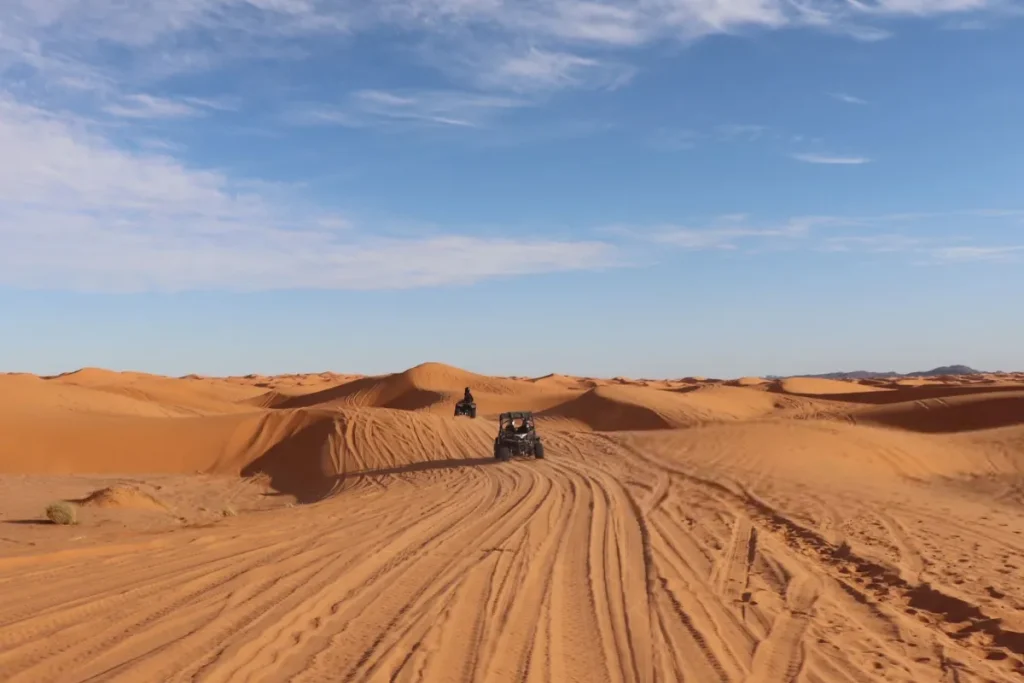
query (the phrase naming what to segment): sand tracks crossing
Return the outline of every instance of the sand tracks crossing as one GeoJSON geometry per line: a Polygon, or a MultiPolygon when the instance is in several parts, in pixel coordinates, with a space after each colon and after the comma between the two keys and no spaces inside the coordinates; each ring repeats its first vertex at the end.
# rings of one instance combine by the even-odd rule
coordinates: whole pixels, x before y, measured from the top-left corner
{"type": "MultiPolygon", "coordinates": [[[[17,562],[0,560],[0,582],[5,608],[0,616],[0,678],[7,681],[738,681],[750,683],[793,681],[943,680],[943,667],[980,672],[957,680],[1020,680],[1021,635],[998,625],[980,607],[917,582],[916,577],[840,549],[725,476],[716,481],[655,449],[645,452],[626,439],[596,434],[556,434],[549,439],[551,458],[500,464],[484,457],[447,466],[348,475],[340,493],[319,503],[165,535],[116,555],[58,554],[17,562]]],[[[902,526],[898,541],[903,550],[913,543],[902,526]]]]}
{"type": "MultiPolygon", "coordinates": [[[[0,548],[0,680],[14,682],[464,681],[813,683],[1021,681],[1024,676],[1024,524],[1011,502],[994,505],[971,489],[963,471],[990,478],[1013,474],[1020,436],[1012,424],[957,440],[817,418],[818,403],[781,404],[796,420],[769,419],[762,396],[748,402],[743,388],[715,388],[670,396],[658,414],[688,416],[737,395],[745,401],[717,423],[670,430],[546,431],[547,459],[498,463],[489,455],[494,422],[459,420],[430,411],[354,406],[280,408],[201,418],[210,453],[191,451],[186,465],[269,475],[276,495],[292,494],[302,503],[159,533],[130,533],[95,543],[0,548]]],[[[449,390],[421,372],[403,379],[417,391],[449,390]]],[[[145,414],[132,434],[172,433],[145,414]]],[[[191,414],[168,418],[181,431],[200,419],[191,414]]],[[[494,383],[489,401],[505,401],[507,384],[494,383]]],[[[645,387],[625,397],[636,402],[658,389],[645,387]]],[[[602,410],[619,393],[597,392],[602,410]]],[[[76,414],[68,429],[74,434],[85,418],[76,414]]]]}

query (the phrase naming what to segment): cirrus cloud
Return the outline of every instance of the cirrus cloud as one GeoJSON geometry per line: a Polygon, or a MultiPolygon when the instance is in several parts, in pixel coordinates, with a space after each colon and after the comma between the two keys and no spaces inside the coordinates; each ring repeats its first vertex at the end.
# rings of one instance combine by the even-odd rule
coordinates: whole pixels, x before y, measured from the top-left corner
{"type": "Polygon", "coordinates": [[[583,240],[559,240],[548,237],[494,238],[431,231],[403,239],[359,231],[349,220],[288,199],[286,191],[271,184],[241,182],[216,171],[190,168],[165,155],[122,151],[92,129],[90,123],[0,98],[0,265],[0,284],[34,288],[114,291],[181,290],[208,288],[236,290],[309,288],[388,289],[470,283],[493,277],[621,266],[620,254],[611,243],[583,240]]]}
{"type": "Polygon", "coordinates": [[[813,153],[797,153],[792,155],[793,158],[802,162],[814,164],[837,165],[860,165],[869,163],[873,160],[869,158],[860,156],[846,156],[832,155],[813,153]]]}

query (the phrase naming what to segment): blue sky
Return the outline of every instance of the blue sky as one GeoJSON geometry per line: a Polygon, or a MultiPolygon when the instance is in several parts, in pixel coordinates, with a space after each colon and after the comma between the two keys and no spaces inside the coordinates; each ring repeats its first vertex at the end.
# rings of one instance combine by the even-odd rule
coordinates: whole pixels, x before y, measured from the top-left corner
{"type": "Polygon", "coordinates": [[[958,362],[986,369],[1024,368],[1024,318],[1012,315],[1024,286],[1024,84],[1024,3],[996,0],[779,1],[775,0],[379,0],[373,3],[318,0],[8,0],[0,10],[0,363],[8,371],[59,372],[87,365],[175,374],[313,371],[389,372],[433,359],[488,373],[658,376],[780,374],[862,368],[905,371],[958,362]]]}

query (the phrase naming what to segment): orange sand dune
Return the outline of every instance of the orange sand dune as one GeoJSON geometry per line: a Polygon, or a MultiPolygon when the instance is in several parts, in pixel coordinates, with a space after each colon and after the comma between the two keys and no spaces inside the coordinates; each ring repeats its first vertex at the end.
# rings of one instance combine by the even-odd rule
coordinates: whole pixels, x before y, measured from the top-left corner
{"type": "Polygon", "coordinates": [[[897,387],[918,387],[939,384],[946,384],[951,383],[949,378],[942,379],[940,378],[903,378],[898,380],[893,381],[892,384],[897,387]]]}
{"type": "MultiPolygon", "coordinates": [[[[994,385],[973,385],[941,384],[900,387],[891,386],[872,388],[859,387],[849,393],[816,393],[792,392],[793,396],[813,397],[823,401],[876,405],[893,404],[971,395],[993,395],[1024,390],[1024,385],[1001,383],[994,385]]],[[[774,391],[781,391],[776,387],[774,391]]]]}
{"type": "Polygon", "coordinates": [[[125,415],[158,417],[179,416],[185,413],[172,407],[152,402],[142,397],[136,397],[114,392],[105,392],[94,389],[26,375],[0,376],[0,421],[15,420],[24,415],[46,416],[56,419],[62,416],[83,415],[125,415]]]}
{"type": "Polygon", "coordinates": [[[574,391],[557,382],[543,382],[487,377],[438,363],[426,363],[401,373],[353,380],[313,393],[293,397],[273,403],[275,408],[322,407],[378,407],[405,410],[428,410],[434,412],[451,414],[457,401],[461,399],[465,387],[470,387],[478,406],[479,415],[491,415],[510,410],[529,410],[538,411],[567,400],[566,393],[574,391]]]}
{"type": "Polygon", "coordinates": [[[259,408],[277,408],[282,406],[295,398],[296,394],[280,392],[276,388],[266,392],[250,398],[244,399],[239,403],[259,408]]]}
{"type": "Polygon", "coordinates": [[[743,377],[726,383],[730,385],[744,387],[755,386],[761,386],[766,384],[768,381],[758,377],[743,377]]]}
{"type": "Polygon", "coordinates": [[[940,398],[917,399],[912,401],[880,406],[854,414],[855,419],[860,422],[891,426],[911,431],[955,433],[983,429],[988,429],[1013,425],[1024,425],[1024,390],[1018,389],[1014,391],[952,395],[940,398]]]}
{"type": "Polygon", "coordinates": [[[309,423],[312,417],[305,414],[251,412],[246,414],[175,418],[129,415],[89,414],[73,414],[56,418],[52,415],[34,415],[12,418],[0,414],[0,430],[6,437],[0,441],[0,472],[64,474],[83,473],[182,473],[199,472],[238,473],[251,459],[250,453],[266,448],[309,423]]]}
{"type": "Polygon", "coordinates": [[[903,478],[918,480],[941,478],[1011,475],[1024,473],[1024,452],[995,451],[982,439],[971,442],[952,441],[946,436],[925,435],[839,422],[799,421],[777,421],[706,424],[696,429],[637,433],[623,438],[624,442],[647,445],[666,452],[702,451],[702,464],[764,475],[785,473],[788,478],[828,483],[838,477],[848,481],[852,478],[868,486],[889,486],[903,478]]]}
{"type": "Polygon", "coordinates": [[[183,414],[213,414],[225,412],[241,412],[245,410],[233,404],[251,398],[258,392],[254,389],[236,386],[214,379],[175,379],[134,372],[115,373],[90,368],[58,376],[49,381],[56,384],[68,384],[130,397],[153,403],[183,414]]]}
{"type": "Polygon", "coordinates": [[[626,431],[688,427],[708,422],[743,420],[762,418],[778,410],[812,410],[813,402],[779,398],[757,389],[715,385],[674,390],[644,387],[614,386],[598,387],[564,403],[539,413],[540,418],[561,418],[575,421],[582,427],[599,431],[626,431]]]}
{"type": "Polygon", "coordinates": [[[0,680],[265,681],[381,680],[794,683],[1018,681],[1024,672],[1024,600],[1020,582],[1024,542],[1024,389],[1018,377],[942,378],[917,386],[795,378],[768,383],[757,380],[489,377],[429,362],[396,374],[368,377],[333,374],[170,378],[90,369],[46,379],[21,374],[0,378],[0,680]],[[547,456],[500,463],[492,456],[496,412],[534,409],[547,456]],[[56,499],[81,507],[77,526],[47,524],[42,511],[56,499]],[[451,416],[464,387],[471,386],[481,411],[477,419],[451,416]]]}
{"type": "Polygon", "coordinates": [[[547,384],[564,387],[573,387],[578,385],[581,379],[555,373],[542,376],[531,380],[534,384],[547,384]]]}
{"type": "Polygon", "coordinates": [[[773,390],[796,395],[826,395],[849,394],[861,392],[872,392],[882,390],[881,387],[870,386],[851,381],[796,377],[777,381],[773,383],[773,390]]]}

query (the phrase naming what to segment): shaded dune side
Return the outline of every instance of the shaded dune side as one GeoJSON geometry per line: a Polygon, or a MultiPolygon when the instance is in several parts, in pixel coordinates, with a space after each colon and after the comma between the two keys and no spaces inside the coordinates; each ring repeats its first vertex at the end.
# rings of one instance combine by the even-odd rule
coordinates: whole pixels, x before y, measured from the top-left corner
{"type": "Polygon", "coordinates": [[[651,430],[668,429],[678,426],[660,407],[667,399],[642,395],[658,390],[635,389],[636,394],[621,387],[602,386],[590,390],[577,398],[538,413],[537,417],[573,421],[591,430],[612,431],[651,430]]]}
{"type": "Polygon", "coordinates": [[[269,409],[281,408],[297,396],[286,393],[273,389],[266,392],[250,398],[244,399],[238,403],[251,406],[258,408],[269,409]]]}
{"type": "MultiPolygon", "coordinates": [[[[774,393],[786,394],[802,397],[811,397],[825,401],[881,405],[980,394],[995,394],[1007,392],[1019,392],[1024,390],[1020,385],[972,385],[926,385],[894,387],[890,384],[869,386],[835,381],[839,386],[834,387],[834,391],[812,391],[810,386],[803,383],[775,384],[768,390],[774,393]],[[844,387],[846,392],[840,391],[844,387]]],[[[815,382],[834,382],[831,380],[815,380],[815,382]]]]}
{"type": "Polygon", "coordinates": [[[990,429],[1024,424],[1024,391],[1017,387],[1015,391],[995,393],[990,391],[982,394],[923,399],[891,405],[878,406],[854,413],[853,417],[858,422],[897,428],[915,432],[936,433],[952,433],[990,429]]]}
{"type": "Polygon", "coordinates": [[[539,413],[539,417],[573,421],[594,431],[638,431],[689,427],[709,422],[752,419],[768,415],[777,409],[796,404],[779,400],[771,395],[757,389],[722,386],[713,386],[676,390],[623,386],[603,386],[591,390],[565,403],[539,413]]]}
{"type": "Polygon", "coordinates": [[[177,418],[173,419],[111,415],[33,416],[14,418],[0,414],[0,431],[5,437],[0,443],[0,471],[11,473],[63,474],[192,473],[237,474],[252,458],[252,454],[263,452],[313,419],[310,415],[299,413],[249,413],[243,414],[177,418]]]}
{"type": "Polygon", "coordinates": [[[203,473],[248,476],[264,470],[271,478],[271,486],[281,493],[292,495],[302,502],[312,502],[330,493],[346,474],[361,472],[395,472],[407,467],[446,460],[490,462],[494,424],[483,420],[461,420],[396,410],[367,408],[339,410],[298,410],[171,419],[99,415],[75,416],[61,418],[22,416],[15,419],[0,417],[0,472],[28,474],[106,474],[203,473]]]}
{"type": "Polygon", "coordinates": [[[315,419],[277,443],[245,467],[241,473],[246,476],[261,472],[268,474],[274,489],[293,495],[301,502],[314,502],[334,492],[347,481],[357,481],[365,475],[397,474],[421,470],[493,464],[492,450],[493,426],[485,421],[455,421],[437,416],[387,409],[357,409],[317,413],[315,419]]]}

